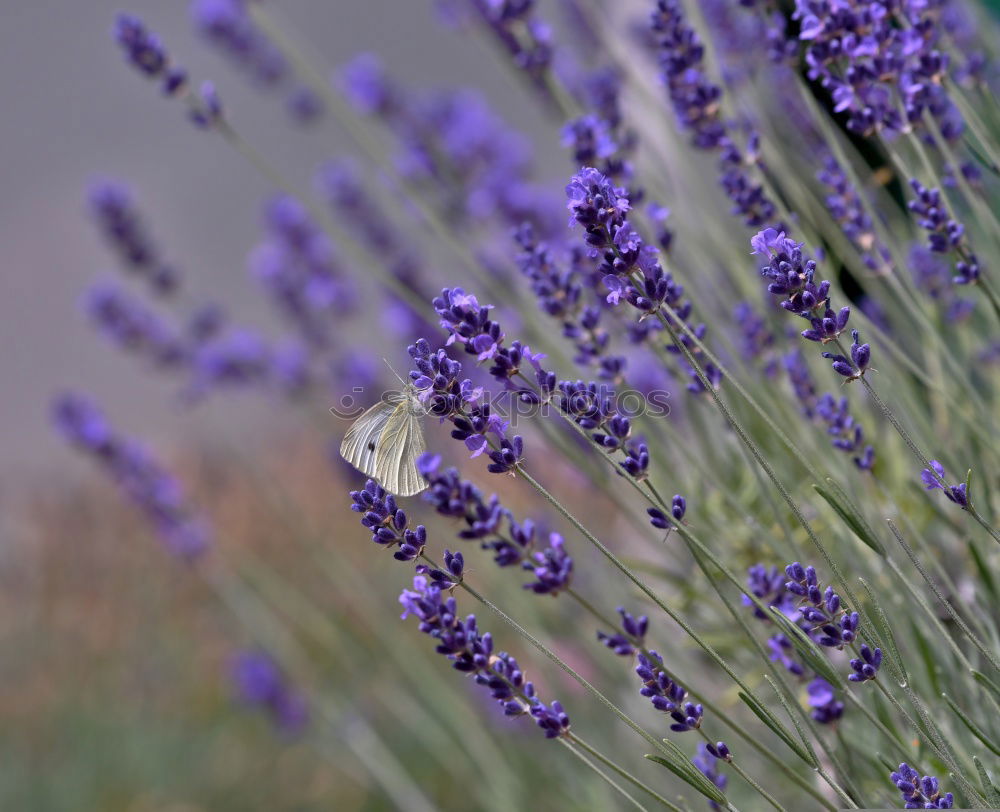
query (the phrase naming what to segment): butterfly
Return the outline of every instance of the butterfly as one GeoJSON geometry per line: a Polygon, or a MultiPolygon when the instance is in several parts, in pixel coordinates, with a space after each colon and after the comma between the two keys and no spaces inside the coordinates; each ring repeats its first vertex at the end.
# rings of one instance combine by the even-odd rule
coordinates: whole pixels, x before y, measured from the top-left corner
{"type": "Polygon", "coordinates": [[[427,413],[412,385],[405,384],[402,391],[386,393],[381,400],[358,417],[348,430],[340,447],[342,457],[363,473],[373,478],[390,493],[404,497],[418,493],[427,487],[427,482],[417,468],[416,460],[426,450],[420,420],[427,413]]]}

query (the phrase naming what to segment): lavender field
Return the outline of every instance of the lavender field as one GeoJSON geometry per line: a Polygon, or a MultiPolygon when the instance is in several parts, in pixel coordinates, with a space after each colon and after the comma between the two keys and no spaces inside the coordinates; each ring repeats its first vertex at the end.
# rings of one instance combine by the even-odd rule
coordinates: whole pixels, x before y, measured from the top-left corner
{"type": "Polygon", "coordinates": [[[76,10],[51,27],[43,8],[18,10],[13,29],[50,44],[40,52],[10,38],[11,71],[39,70],[36,91],[14,88],[9,218],[0,228],[10,250],[6,369],[12,388],[1,478],[0,665],[9,688],[0,704],[0,809],[788,810],[1000,808],[1000,10],[977,0],[429,0],[423,3],[198,1],[76,10]],[[37,59],[66,45],[61,72],[37,59]]]}

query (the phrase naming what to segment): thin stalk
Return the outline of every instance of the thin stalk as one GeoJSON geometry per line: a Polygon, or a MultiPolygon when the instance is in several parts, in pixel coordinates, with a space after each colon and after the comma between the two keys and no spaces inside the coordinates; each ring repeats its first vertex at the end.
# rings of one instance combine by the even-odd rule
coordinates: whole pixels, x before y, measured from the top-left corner
{"type": "MultiPolygon", "coordinates": [[[[654,790],[609,759],[574,733],[570,732],[565,737],[567,742],[582,749],[623,778],[652,797],[662,805],[674,812],[681,812],[679,808],[654,790]]],[[[608,782],[623,794],[627,794],[612,782],[608,782]]],[[[643,808],[634,799],[630,799],[638,808],[643,808]]]]}

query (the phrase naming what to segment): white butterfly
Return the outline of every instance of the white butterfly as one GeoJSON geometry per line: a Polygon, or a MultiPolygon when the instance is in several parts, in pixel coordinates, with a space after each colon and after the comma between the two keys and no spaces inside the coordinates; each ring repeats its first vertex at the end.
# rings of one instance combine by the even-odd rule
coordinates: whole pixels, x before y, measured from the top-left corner
{"type": "Polygon", "coordinates": [[[403,391],[386,393],[380,401],[357,418],[348,430],[340,447],[342,457],[363,473],[373,478],[390,493],[402,497],[414,495],[427,487],[427,482],[417,469],[416,460],[426,450],[420,421],[427,411],[417,397],[414,386],[406,384],[403,391]]]}

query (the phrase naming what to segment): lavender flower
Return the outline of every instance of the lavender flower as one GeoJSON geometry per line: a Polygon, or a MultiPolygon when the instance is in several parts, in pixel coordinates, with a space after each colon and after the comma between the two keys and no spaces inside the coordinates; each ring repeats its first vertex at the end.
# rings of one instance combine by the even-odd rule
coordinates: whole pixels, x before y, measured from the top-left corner
{"type": "Polygon", "coordinates": [[[622,607],[618,607],[617,611],[621,616],[620,631],[609,634],[601,630],[597,632],[597,639],[618,656],[630,656],[636,653],[645,646],[645,637],[648,630],[649,621],[647,616],[642,615],[637,618],[622,607]]]}
{"type": "Polygon", "coordinates": [[[828,424],[828,433],[833,437],[832,443],[835,448],[853,456],[853,460],[858,469],[864,471],[870,470],[874,467],[875,455],[873,446],[864,444],[864,433],[860,424],[854,421],[848,410],[848,403],[846,397],[837,400],[827,392],[816,403],[816,415],[828,424]]]}
{"type": "Polygon", "coordinates": [[[170,61],[165,48],[157,35],[147,29],[141,19],[133,15],[121,13],[116,18],[113,30],[114,37],[120,46],[128,63],[150,79],[162,79],[164,91],[168,93],[176,92],[183,83],[183,73],[171,68],[170,61]]]}
{"type": "Polygon", "coordinates": [[[257,651],[245,651],[234,658],[231,668],[231,677],[241,700],[249,705],[258,707],[265,711],[276,728],[284,734],[297,734],[307,724],[309,717],[308,709],[304,697],[294,691],[287,678],[272,659],[267,654],[257,651]]]}
{"type": "Polygon", "coordinates": [[[697,33],[685,21],[682,6],[677,0],[659,0],[651,16],[651,29],[656,40],[661,74],[671,100],[679,128],[690,131],[692,145],[698,148],[718,152],[720,156],[720,182],[727,195],[733,202],[732,214],[740,215],[746,225],[756,227],[773,219],[775,207],[764,192],[762,185],[753,180],[746,168],[757,162],[756,136],[751,135],[745,152],[740,150],[729,135],[721,114],[721,89],[707,78],[703,68],[704,48],[697,33]]]}
{"type": "MultiPolygon", "coordinates": [[[[698,746],[698,754],[692,759],[692,763],[720,790],[724,790],[727,785],[727,777],[716,770],[716,764],[720,760],[721,750],[718,745],[713,745],[700,742],[698,746]]],[[[711,808],[717,810],[721,808],[717,802],[709,801],[711,808]]],[[[728,757],[728,747],[725,751],[728,757]]],[[[731,756],[725,760],[730,760],[731,756]]]]}
{"type": "Polygon", "coordinates": [[[687,691],[672,678],[665,668],[662,658],[654,650],[638,654],[638,664],[635,670],[644,684],[639,693],[649,698],[654,707],[661,712],[668,713],[674,721],[669,727],[676,732],[683,732],[700,728],[704,708],[699,704],[687,702],[687,691]]]}
{"type": "Polygon", "coordinates": [[[533,0],[468,0],[499,44],[505,50],[515,66],[526,73],[535,86],[547,94],[546,75],[553,58],[552,34],[549,24],[534,14],[535,5],[533,0]]]}
{"type": "Polygon", "coordinates": [[[332,331],[337,319],[353,312],[357,301],[354,286],[338,264],[336,248],[316,224],[303,206],[291,197],[279,196],[268,201],[264,215],[265,239],[254,249],[249,262],[252,272],[266,288],[284,317],[295,327],[307,343],[316,349],[324,349],[331,344],[332,331]]]}
{"type": "Polygon", "coordinates": [[[419,575],[413,579],[413,590],[404,590],[399,599],[404,611],[402,616],[415,615],[420,622],[420,630],[437,640],[436,651],[449,659],[456,670],[472,674],[476,683],[487,688],[492,696],[504,707],[505,715],[512,717],[530,715],[543,731],[546,739],[568,735],[570,722],[559,701],[546,705],[537,698],[533,684],[525,679],[523,672],[514,657],[505,652],[494,653],[492,635],[480,633],[475,616],[470,614],[463,622],[457,615],[457,604],[454,597],[444,598],[441,588],[419,575]]]}
{"type": "Polygon", "coordinates": [[[190,347],[178,328],[113,283],[105,282],[93,286],[87,293],[84,303],[85,312],[101,333],[116,346],[146,359],[161,368],[176,368],[186,364],[190,357],[190,347]]]}
{"type": "Polygon", "coordinates": [[[954,254],[958,257],[954,267],[956,274],[952,280],[956,285],[974,285],[979,279],[981,272],[978,260],[968,247],[964,226],[951,217],[938,189],[928,189],[915,179],[911,179],[911,186],[918,197],[908,203],[909,209],[917,215],[919,225],[928,232],[928,241],[931,251],[943,254],[954,254]]]}
{"type": "Polygon", "coordinates": [[[102,236],[119,259],[127,268],[147,280],[155,294],[170,294],[178,287],[180,280],[178,272],[162,259],[144,224],[131,192],[124,184],[113,180],[101,180],[92,184],[88,193],[88,207],[102,236]]]}
{"type": "MultiPolygon", "coordinates": [[[[770,607],[774,607],[786,615],[792,614],[795,609],[795,601],[793,595],[785,588],[785,576],[775,565],[768,569],[762,564],[755,564],[748,568],[747,584],[751,593],[763,603],[770,607]]],[[[772,618],[760,609],[744,594],[742,598],[743,605],[751,608],[754,614],[758,619],[770,622],[772,618]]]]}
{"type": "Polygon", "coordinates": [[[429,486],[424,499],[435,507],[439,514],[463,519],[465,527],[457,533],[461,539],[479,540],[481,548],[494,552],[494,562],[501,567],[517,565],[533,574],[535,580],[522,586],[536,594],[550,594],[554,596],[569,587],[573,571],[573,559],[568,555],[562,537],[557,533],[550,533],[548,547],[536,550],[536,526],[530,518],[518,523],[509,510],[503,507],[494,493],[487,501],[481,492],[470,482],[463,480],[455,467],[438,472],[439,459],[425,453],[418,464],[429,486]],[[507,530],[502,529],[506,521],[507,530]]]}
{"type": "Polygon", "coordinates": [[[855,673],[849,674],[848,679],[857,682],[872,680],[876,679],[877,673],[882,661],[882,654],[881,649],[877,648],[873,650],[867,645],[863,643],[860,647],[861,658],[854,658],[850,660],[850,664],[855,673]]]}
{"type": "Polygon", "coordinates": [[[387,492],[373,480],[369,479],[363,490],[350,492],[353,503],[350,509],[363,514],[361,523],[372,532],[372,542],[387,547],[399,547],[392,556],[398,561],[411,561],[420,556],[424,549],[427,539],[426,529],[422,524],[413,529],[409,529],[407,516],[403,510],[397,507],[395,497],[387,492]]]}
{"type": "MultiPolygon", "coordinates": [[[[703,324],[687,324],[692,308],[690,301],[683,298],[684,290],[657,261],[655,248],[645,245],[641,236],[625,217],[631,206],[625,190],[614,186],[606,177],[592,167],[585,167],[571,179],[566,188],[567,206],[572,213],[570,224],[579,224],[585,230],[585,239],[594,257],[602,257],[600,272],[604,274],[603,282],[609,292],[607,299],[609,304],[616,305],[623,299],[640,312],[640,321],[656,314],[678,330],[674,317],[661,312],[666,304],[700,340],[707,329],[703,324]]],[[[717,388],[721,382],[721,372],[710,362],[702,360],[701,364],[710,386],[717,388]]],[[[696,371],[685,364],[684,369],[691,379],[688,390],[694,393],[704,392],[704,386],[696,371]]],[[[686,333],[680,339],[695,357],[703,354],[686,333]]],[[[667,349],[680,354],[680,349],[672,345],[667,349]]]]}
{"type": "Polygon", "coordinates": [[[851,612],[841,606],[841,600],[838,594],[829,586],[821,592],[815,569],[811,566],[803,568],[800,563],[796,562],[787,566],[785,570],[789,580],[785,586],[788,591],[800,597],[798,608],[801,616],[809,625],[809,629],[814,640],[821,645],[840,649],[855,640],[860,617],[856,611],[851,612]]]}
{"type": "Polygon", "coordinates": [[[964,509],[968,508],[969,502],[965,483],[953,486],[944,484],[945,472],[941,463],[935,460],[930,460],[931,469],[924,469],[921,473],[921,478],[926,490],[941,489],[949,500],[958,505],[964,509]]]}
{"type": "Polygon", "coordinates": [[[88,400],[78,394],[65,394],[56,399],[53,405],[53,420],[58,431],[73,445],[96,460],[126,496],[141,511],[172,554],[185,561],[194,561],[209,550],[210,532],[207,521],[187,503],[180,483],[147,451],[135,441],[116,434],[101,411],[88,400]]]}
{"type": "Polygon", "coordinates": [[[821,724],[830,724],[838,720],[842,717],[844,709],[844,703],[836,699],[834,688],[824,679],[817,677],[811,681],[807,687],[808,702],[812,710],[810,715],[817,722],[821,724]]]}
{"type": "Polygon", "coordinates": [[[859,252],[866,267],[877,274],[886,274],[891,272],[891,256],[888,248],[879,241],[874,230],[874,224],[864,208],[858,192],[849,181],[846,174],[832,155],[828,155],[824,161],[823,167],[817,174],[817,179],[830,189],[830,193],[825,200],[829,212],[837,220],[844,234],[859,252]]]}
{"type": "Polygon", "coordinates": [[[900,792],[905,803],[904,808],[911,809],[948,809],[953,808],[954,799],[952,793],[941,794],[938,779],[930,776],[921,777],[916,770],[904,762],[900,764],[898,770],[891,773],[890,778],[900,792]]]}

